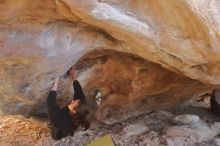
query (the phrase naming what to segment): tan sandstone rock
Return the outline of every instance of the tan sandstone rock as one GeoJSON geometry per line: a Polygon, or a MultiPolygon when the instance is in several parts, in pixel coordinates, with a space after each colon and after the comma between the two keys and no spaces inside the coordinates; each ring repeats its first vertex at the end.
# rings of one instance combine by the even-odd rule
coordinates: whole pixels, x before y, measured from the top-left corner
{"type": "MultiPolygon", "coordinates": [[[[88,99],[95,89],[100,89],[103,94],[103,100],[97,112],[97,118],[109,124],[134,116],[157,109],[163,109],[180,103],[194,96],[200,95],[209,91],[220,83],[219,16],[219,4],[217,0],[204,1],[192,0],[185,0],[181,1],[169,0],[165,2],[157,0],[68,0],[38,0],[34,1],[22,0],[0,0],[0,112],[6,114],[20,114],[27,115],[45,112],[45,99],[55,77],[64,74],[72,65],[76,65],[79,73],[78,78],[82,84],[88,99]]],[[[59,99],[65,100],[72,96],[71,82],[67,77],[59,91],[59,99]]],[[[60,100],[61,104],[65,102],[60,100]]]]}

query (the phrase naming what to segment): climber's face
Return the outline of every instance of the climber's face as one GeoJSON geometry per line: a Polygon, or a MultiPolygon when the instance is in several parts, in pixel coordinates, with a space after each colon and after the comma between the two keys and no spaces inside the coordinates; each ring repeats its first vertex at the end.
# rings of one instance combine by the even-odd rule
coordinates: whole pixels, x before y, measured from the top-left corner
{"type": "Polygon", "coordinates": [[[77,111],[77,109],[79,105],[80,100],[76,99],[78,100],[72,100],[70,104],[68,106],[69,109],[74,115],[77,111]]]}

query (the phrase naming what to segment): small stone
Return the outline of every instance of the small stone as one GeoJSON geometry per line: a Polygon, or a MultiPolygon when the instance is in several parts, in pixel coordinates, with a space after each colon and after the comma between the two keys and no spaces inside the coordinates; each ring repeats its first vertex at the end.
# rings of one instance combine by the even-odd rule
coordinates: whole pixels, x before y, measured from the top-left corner
{"type": "Polygon", "coordinates": [[[125,135],[129,137],[130,136],[136,136],[144,133],[149,130],[148,127],[143,124],[134,124],[124,127],[123,131],[127,134],[125,135]]]}
{"type": "Polygon", "coordinates": [[[150,133],[149,131],[149,136],[153,138],[157,137],[158,135],[155,131],[151,131],[150,133]]]}
{"type": "Polygon", "coordinates": [[[213,128],[216,130],[220,130],[220,122],[216,122],[213,124],[213,128]]]}
{"type": "Polygon", "coordinates": [[[190,114],[181,114],[183,115],[179,115],[173,118],[172,123],[179,125],[190,125],[196,123],[200,120],[199,116],[190,114]]]}
{"type": "Polygon", "coordinates": [[[167,141],[167,146],[184,146],[190,144],[186,142],[184,138],[174,137],[170,138],[168,138],[167,141]]]}
{"type": "Polygon", "coordinates": [[[217,145],[220,145],[220,138],[216,138],[215,141],[217,145]]]}

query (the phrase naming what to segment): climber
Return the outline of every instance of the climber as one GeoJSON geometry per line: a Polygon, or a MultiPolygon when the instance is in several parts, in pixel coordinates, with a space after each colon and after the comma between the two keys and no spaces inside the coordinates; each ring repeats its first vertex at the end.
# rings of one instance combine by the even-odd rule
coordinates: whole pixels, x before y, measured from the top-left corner
{"type": "Polygon", "coordinates": [[[51,131],[51,135],[53,139],[58,140],[69,135],[73,136],[75,130],[80,126],[84,127],[86,131],[89,128],[90,124],[89,119],[88,121],[87,116],[89,112],[84,93],[80,84],[76,79],[75,81],[76,73],[75,68],[71,68],[68,72],[68,74],[72,77],[73,81],[74,94],[73,99],[68,105],[63,108],[59,108],[56,102],[56,98],[59,81],[59,77],[55,79],[54,85],[53,86],[47,98],[47,106],[48,116],[50,120],[50,122],[49,127],[51,131]]]}

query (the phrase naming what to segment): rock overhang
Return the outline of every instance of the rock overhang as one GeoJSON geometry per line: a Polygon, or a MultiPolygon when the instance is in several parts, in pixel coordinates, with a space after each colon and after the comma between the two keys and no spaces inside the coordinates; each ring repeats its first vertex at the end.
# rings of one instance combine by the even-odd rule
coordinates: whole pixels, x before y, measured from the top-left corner
{"type": "MultiPolygon", "coordinates": [[[[31,3],[25,0],[13,1],[15,0],[2,1],[0,5],[3,9],[0,13],[1,19],[0,32],[0,62],[1,66],[0,73],[0,96],[2,100],[0,107],[3,113],[10,114],[28,114],[37,112],[45,112],[45,107],[44,105],[45,97],[52,84],[52,79],[57,76],[63,74],[73,65],[79,65],[80,61],[88,63],[81,68],[87,68],[89,63],[96,61],[97,65],[89,64],[91,69],[82,71],[79,77],[87,93],[91,92],[89,89],[95,88],[96,75],[102,72],[105,77],[108,75],[112,83],[105,79],[106,83],[110,84],[114,87],[106,87],[100,82],[99,88],[103,87],[103,92],[109,93],[110,89],[119,92],[113,92],[100,107],[97,116],[107,123],[113,123],[145,112],[149,109],[164,108],[181,102],[194,96],[207,92],[219,84],[219,74],[218,28],[218,23],[212,23],[200,15],[204,13],[215,22],[212,16],[214,11],[200,13],[203,5],[208,5],[204,2],[199,6],[187,1],[176,1],[170,0],[169,5],[162,2],[150,1],[107,1],[77,1],[73,0],[47,1],[47,5],[41,0],[31,3]],[[114,109],[122,111],[114,115],[114,109]],[[111,68],[114,72],[107,71],[111,68]],[[168,86],[173,86],[168,91],[168,86]],[[143,83],[144,81],[148,82],[148,85],[143,83]],[[176,102],[171,103],[175,98],[176,102]],[[112,75],[117,74],[117,78],[112,75]],[[142,68],[145,64],[149,65],[142,68]],[[121,72],[117,71],[122,68],[121,72]],[[90,81],[94,79],[92,83],[90,81]]],[[[72,93],[71,87],[68,79],[65,79],[65,83],[59,95],[62,99],[70,97],[72,93]]],[[[213,0],[212,5],[217,2],[213,0]]],[[[214,9],[217,10],[218,6],[214,9]]]]}

